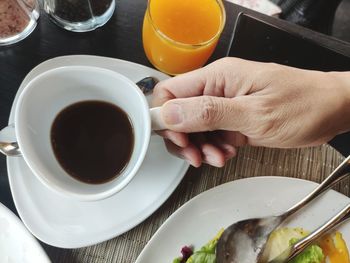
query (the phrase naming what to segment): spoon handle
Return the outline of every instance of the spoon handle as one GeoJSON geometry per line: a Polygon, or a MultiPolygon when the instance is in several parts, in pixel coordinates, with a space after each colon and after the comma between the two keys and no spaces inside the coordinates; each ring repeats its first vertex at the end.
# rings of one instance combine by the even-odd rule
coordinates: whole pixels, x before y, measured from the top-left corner
{"type": "Polygon", "coordinates": [[[6,143],[8,142],[1,142],[0,140],[0,152],[7,156],[21,156],[21,152],[19,151],[19,147],[17,142],[12,142],[6,143]]]}
{"type": "Polygon", "coordinates": [[[19,148],[15,134],[15,128],[13,124],[10,124],[10,125],[0,130],[0,153],[2,153],[7,156],[21,156],[21,152],[19,148]]]}
{"type": "Polygon", "coordinates": [[[268,263],[277,263],[288,262],[295,257],[310,245],[316,241],[329,231],[348,219],[349,219],[350,215],[350,204],[348,204],[336,215],[330,219],[324,224],[302,239],[286,250],[280,255],[268,263]]]}
{"type": "Polygon", "coordinates": [[[293,214],[300,209],[317,197],[326,190],[350,174],[350,156],[349,156],[322,182],[315,190],[314,190],[299,202],[293,206],[282,215],[282,218],[286,218],[293,214]]]}

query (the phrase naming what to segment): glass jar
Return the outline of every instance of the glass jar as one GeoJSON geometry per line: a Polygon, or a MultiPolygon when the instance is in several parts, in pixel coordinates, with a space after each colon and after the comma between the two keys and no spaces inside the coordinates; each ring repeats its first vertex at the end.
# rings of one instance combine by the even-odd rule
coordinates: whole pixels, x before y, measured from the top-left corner
{"type": "Polygon", "coordinates": [[[0,0],[0,46],[12,44],[17,42],[23,39],[29,35],[36,27],[39,16],[39,5],[37,0],[0,0]]]}
{"type": "Polygon", "coordinates": [[[110,19],[114,12],[115,8],[115,0],[44,0],[44,8],[54,22],[61,27],[67,30],[77,32],[82,32],[91,31],[103,25],[110,19]]]}

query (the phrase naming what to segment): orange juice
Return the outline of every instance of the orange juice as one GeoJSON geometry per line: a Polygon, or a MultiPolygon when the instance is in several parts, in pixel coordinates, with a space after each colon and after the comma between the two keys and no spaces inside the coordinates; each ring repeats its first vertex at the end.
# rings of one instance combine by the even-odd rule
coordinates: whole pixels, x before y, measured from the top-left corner
{"type": "Polygon", "coordinates": [[[225,22],[225,11],[221,0],[149,0],[148,5],[144,19],[143,30],[143,43],[146,55],[152,64],[160,70],[171,75],[175,75],[189,71],[203,66],[213,52],[224,26],[225,22]]]}

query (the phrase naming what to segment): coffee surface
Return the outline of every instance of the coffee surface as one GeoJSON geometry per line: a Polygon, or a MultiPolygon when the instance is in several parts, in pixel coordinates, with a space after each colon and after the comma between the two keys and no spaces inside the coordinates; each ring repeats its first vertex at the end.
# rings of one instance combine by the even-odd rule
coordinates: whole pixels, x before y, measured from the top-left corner
{"type": "Polygon", "coordinates": [[[134,146],[134,135],[132,125],[126,113],[120,108],[110,103],[99,101],[83,101],[71,105],[62,110],[56,117],[51,128],[51,141],[54,153],[58,161],[64,170],[74,178],[87,183],[96,184],[107,182],[116,177],[120,174],[129,162],[134,146]]]}

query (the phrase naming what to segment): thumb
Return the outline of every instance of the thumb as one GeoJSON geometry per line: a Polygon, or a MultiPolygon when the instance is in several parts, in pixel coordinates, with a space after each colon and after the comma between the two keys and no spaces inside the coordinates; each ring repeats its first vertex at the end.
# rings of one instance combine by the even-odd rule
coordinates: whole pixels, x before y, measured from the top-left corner
{"type": "Polygon", "coordinates": [[[200,96],[196,97],[179,99],[174,99],[167,102],[162,106],[161,112],[161,116],[166,127],[170,130],[189,133],[194,132],[199,132],[217,130],[226,130],[239,131],[241,127],[245,122],[243,105],[238,98],[228,98],[209,96],[200,96]]]}

